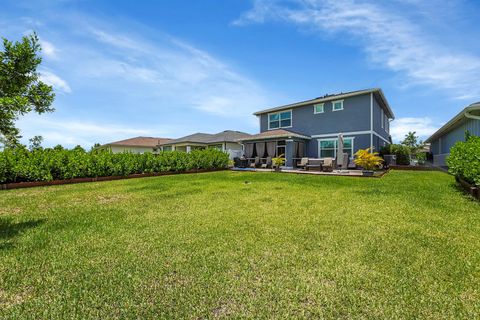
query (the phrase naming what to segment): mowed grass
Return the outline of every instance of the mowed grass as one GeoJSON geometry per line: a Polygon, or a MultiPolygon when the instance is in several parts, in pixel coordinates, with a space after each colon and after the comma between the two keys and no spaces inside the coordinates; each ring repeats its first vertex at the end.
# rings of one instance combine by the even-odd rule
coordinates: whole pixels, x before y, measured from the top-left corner
{"type": "Polygon", "coordinates": [[[6,191],[0,191],[0,319],[27,319],[188,318],[283,318],[446,319],[457,318],[472,319],[480,317],[480,205],[457,190],[452,177],[440,172],[416,172],[394,171],[379,179],[263,173],[225,172],[170,176],[6,191]]]}

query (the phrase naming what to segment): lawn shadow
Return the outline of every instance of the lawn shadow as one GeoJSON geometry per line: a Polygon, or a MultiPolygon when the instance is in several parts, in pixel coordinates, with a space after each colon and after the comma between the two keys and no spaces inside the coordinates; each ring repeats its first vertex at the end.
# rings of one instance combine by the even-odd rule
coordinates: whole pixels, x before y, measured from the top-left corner
{"type": "Polygon", "coordinates": [[[480,202],[475,199],[474,196],[469,193],[463,188],[458,184],[454,182],[453,181],[450,185],[452,189],[456,192],[461,196],[464,197],[464,198],[476,203],[480,203],[480,202]]]}
{"type": "Polygon", "coordinates": [[[13,248],[15,239],[23,233],[23,232],[33,228],[35,228],[44,223],[47,219],[38,219],[19,222],[14,222],[14,219],[10,218],[0,218],[0,250],[5,249],[13,248]]]}

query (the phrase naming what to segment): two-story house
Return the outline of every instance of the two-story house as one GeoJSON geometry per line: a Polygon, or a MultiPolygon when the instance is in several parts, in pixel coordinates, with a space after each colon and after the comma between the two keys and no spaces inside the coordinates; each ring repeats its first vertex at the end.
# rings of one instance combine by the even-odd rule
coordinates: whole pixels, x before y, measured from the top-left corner
{"type": "Polygon", "coordinates": [[[260,128],[260,133],[241,139],[246,157],[251,158],[256,156],[265,157],[286,156],[286,167],[292,167],[295,160],[304,157],[317,158],[336,157],[338,137],[340,133],[344,136],[344,151],[351,157],[357,150],[371,147],[377,151],[383,146],[391,143],[390,130],[390,121],[394,119],[394,114],[380,88],[370,89],[324,96],[310,100],[280,106],[253,113],[259,118],[260,128]]]}

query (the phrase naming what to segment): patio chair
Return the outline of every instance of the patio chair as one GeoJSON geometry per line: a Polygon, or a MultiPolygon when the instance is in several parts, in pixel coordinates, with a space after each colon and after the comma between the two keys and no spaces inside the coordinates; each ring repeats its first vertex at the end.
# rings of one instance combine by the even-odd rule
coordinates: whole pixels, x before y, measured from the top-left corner
{"type": "Polygon", "coordinates": [[[306,157],[302,157],[299,163],[298,161],[296,167],[306,169],[306,165],[308,164],[308,160],[310,160],[306,157]]]}
{"type": "Polygon", "coordinates": [[[334,158],[324,158],[323,167],[322,165],[322,170],[325,172],[332,172],[335,165],[335,161],[334,158]]]}
{"type": "Polygon", "coordinates": [[[262,168],[272,168],[272,159],[271,157],[267,157],[266,159],[266,163],[261,165],[262,168]]]}
{"type": "Polygon", "coordinates": [[[316,169],[320,171],[322,170],[322,160],[318,159],[308,159],[308,163],[305,165],[305,169],[308,171],[312,169],[316,169]]]}
{"type": "Polygon", "coordinates": [[[240,168],[242,167],[242,163],[239,157],[236,157],[233,159],[234,163],[234,167],[236,168],[240,168]]]}
{"type": "Polygon", "coordinates": [[[252,168],[256,168],[260,166],[260,156],[259,158],[258,156],[254,158],[254,162],[250,163],[250,167],[252,168]]]}

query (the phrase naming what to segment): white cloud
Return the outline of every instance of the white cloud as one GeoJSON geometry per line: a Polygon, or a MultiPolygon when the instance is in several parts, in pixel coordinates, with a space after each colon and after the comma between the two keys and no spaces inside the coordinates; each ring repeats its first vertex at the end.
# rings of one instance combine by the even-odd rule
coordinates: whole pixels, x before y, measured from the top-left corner
{"type": "Polygon", "coordinates": [[[39,72],[40,74],[40,80],[54,87],[54,89],[59,90],[66,93],[71,93],[71,89],[67,82],[52,72],[44,70],[43,70],[39,72]]]}
{"type": "Polygon", "coordinates": [[[427,138],[437,130],[438,126],[434,125],[433,120],[428,117],[419,118],[409,117],[401,118],[395,120],[391,125],[390,131],[392,138],[394,142],[398,142],[402,141],[407,133],[411,131],[415,131],[417,136],[419,136],[423,141],[427,138]]]}
{"type": "Polygon", "coordinates": [[[163,135],[167,133],[151,128],[146,128],[136,129],[132,126],[126,126],[121,124],[99,123],[84,121],[77,119],[64,119],[57,117],[53,114],[40,116],[32,114],[18,120],[18,125],[23,128],[22,133],[25,141],[36,135],[40,135],[44,138],[45,146],[53,146],[59,144],[70,147],[77,145],[81,145],[88,148],[95,143],[106,143],[136,136],[154,136],[163,135]]]}
{"type": "Polygon", "coordinates": [[[40,39],[40,43],[42,50],[43,55],[50,58],[56,58],[57,56],[57,49],[52,43],[47,41],[43,39],[40,39]]]}
{"type": "Polygon", "coordinates": [[[348,35],[361,42],[371,61],[400,74],[411,84],[424,84],[434,88],[446,90],[452,97],[460,99],[471,99],[480,97],[480,57],[463,51],[458,48],[450,48],[448,44],[439,44],[434,41],[435,35],[425,33],[426,31],[419,28],[419,21],[412,21],[400,12],[388,9],[379,2],[374,2],[350,0],[328,0],[324,1],[312,0],[294,0],[287,3],[269,0],[256,0],[252,9],[232,23],[236,25],[244,25],[250,23],[260,23],[270,19],[288,22],[309,30],[315,29],[323,35],[348,35]]]}

